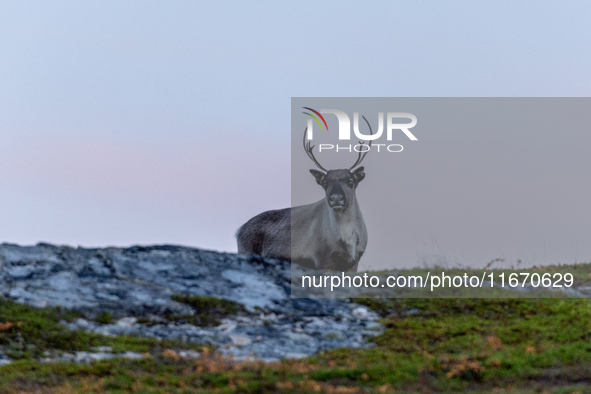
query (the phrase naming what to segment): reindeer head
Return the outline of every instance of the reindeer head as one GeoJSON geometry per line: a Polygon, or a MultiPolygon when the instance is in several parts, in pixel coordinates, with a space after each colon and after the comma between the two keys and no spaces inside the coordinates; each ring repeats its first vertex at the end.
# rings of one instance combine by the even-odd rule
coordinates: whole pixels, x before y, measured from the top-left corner
{"type": "MultiPolygon", "coordinates": [[[[361,152],[361,148],[358,157],[355,163],[349,169],[344,169],[328,170],[321,166],[314,156],[313,151],[314,146],[305,142],[306,129],[304,136],[304,148],[308,156],[321,171],[310,169],[310,171],[315,178],[317,183],[322,186],[326,194],[326,200],[330,208],[337,212],[344,212],[353,204],[356,198],[355,191],[358,185],[365,177],[364,167],[362,166],[355,169],[363,160],[367,154],[371,145],[371,139],[367,151],[361,152]]],[[[370,129],[370,134],[373,135],[372,129],[367,119],[363,116],[370,129]]],[[[360,146],[365,142],[359,141],[360,146]]]]}

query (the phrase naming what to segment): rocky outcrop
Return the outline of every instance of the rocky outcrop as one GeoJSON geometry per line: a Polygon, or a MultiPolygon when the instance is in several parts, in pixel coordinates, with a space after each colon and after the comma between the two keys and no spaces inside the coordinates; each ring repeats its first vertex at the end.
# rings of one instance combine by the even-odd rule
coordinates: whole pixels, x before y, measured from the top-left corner
{"type": "Polygon", "coordinates": [[[59,306],[80,311],[85,317],[73,322],[63,322],[73,329],[82,329],[110,335],[128,334],[217,345],[222,352],[241,358],[252,356],[267,360],[307,356],[323,350],[342,346],[351,347],[367,346],[367,337],[378,334],[382,329],[376,314],[364,307],[341,299],[298,299],[290,297],[290,264],[285,262],[253,256],[237,255],[169,245],[143,247],[90,249],[42,244],[26,247],[2,243],[0,247],[0,294],[16,301],[40,307],[59,306]],[[228,299],[242,303],[250,313],[223,319],[218,327],[200,327],[181,321],[172,322],[161,317],[196,313],[189,305],[172,301],[171,296],[177,294],[210,296],[228,299]],[[100,324],[93,319],[107,312],[116,318],[109,324],[100,324]]]}

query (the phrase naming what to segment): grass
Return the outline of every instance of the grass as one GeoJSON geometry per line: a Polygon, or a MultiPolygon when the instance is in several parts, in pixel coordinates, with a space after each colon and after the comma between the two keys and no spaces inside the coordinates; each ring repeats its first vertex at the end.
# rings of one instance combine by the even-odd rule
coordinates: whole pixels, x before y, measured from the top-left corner
{"type": "Polygon", "coordinates": [[[114,352],[132,351],[141,353],[148,352],[156,352],[166,348],[195,348],[200,345],[185,344],[179,341],[161,341],[154,339],[129,336],[108,337],[103,335],[82,331],[73,331],[58,322],[62,320],[68,321],[80,317],[78,313],[62,309],[58,307],[46,308],[36,308],[28,305],[16,303],[8,299],[0,298],[0,352],[4,353],[15,360],[45,358],[45,352],[54,353],[80,351],[90,351],[92,347],[103,346],[111,346],[114,352]]]}
{"type": "MultiPolygon", "coordinates": [[[[27,392],[88,393],[261,393],[272,392],[305,393],[315,392],[330,393],[433,393],[437,392],[456,393],[591,393],[591,300],[566,298],[544,299],[377,299],[367,298],[354,300],[378,312],[382,316],[386,331],[373,339],[375,346],[367,349],[335,349],[304,360],[286,360],[274,363],[250,362],[236,362],[204,348],[199,359],[184,359],[161,343],[159,347],[150,349],[152,356],[141,360],[113,359],[82,365],[63,363],[42,364],[27,357],[11,364],[0,367],[0,392],[13,393],[27,392]],[[401,313],[410,310],[417,312],[412,314],[401,313]]],[[[0,332],[2,339],[7,332],[17,342],[12,330],[30,330],[30,334],[21,333],[21,345],[41,340],[46,346],[86,346],[87,341],[116,340],[112,338],[97,339],[90,333],[64,333],[53,325],[70,313],[57,309],[37,309],[0,300],[0,322],[15,322],[8,330],[0,332]],[[32,322],[44,327],[48,335],[41,335],[32,322]],[[72,345],[64,345],[65,338],[72,338],[72,345]]],[[[178,298],[198,311],[217,310],[227,303],[178,298]]],[[[227,313],[240,313],[240,308],[233,309],[228,303],[227,313]]]]}
{"type": "Polygon", "coordinates": [[[220,319],[233,315],[246,315],[247,311],[243,305],[235,301],[213,297],[189,295],[173,295],[171,300],[186,304],[192,307],[194,311],[194,315],[172,316],[166,316],[167,319],[173,321],[184,321],[197,326],[207,327],[218,326],[220,323],[220,319]]]}
{"type": "Polygon", "coordinates": [[[95,320],[99,323],[102,324],[110,324],[114,322],[114,318],[111,313],[107,312],[103,312],[97,316],[95,320]]]}

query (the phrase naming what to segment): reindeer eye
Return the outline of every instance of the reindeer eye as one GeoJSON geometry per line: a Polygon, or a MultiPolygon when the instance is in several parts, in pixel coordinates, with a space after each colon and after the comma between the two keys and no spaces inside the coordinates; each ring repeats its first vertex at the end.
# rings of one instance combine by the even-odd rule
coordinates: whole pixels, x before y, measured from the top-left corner
{"type": "Polygon", "coordinates": [[[356,184],[352,181],[349,181],[349,185],[348,183],[349,188],[353,188],[355,185],[356,184]]]}
{"type": "Polygon", "coordinates": [[[327,183],[325,180],[322,184],[322,186],[325,190],[327,187],[327,183]]]}

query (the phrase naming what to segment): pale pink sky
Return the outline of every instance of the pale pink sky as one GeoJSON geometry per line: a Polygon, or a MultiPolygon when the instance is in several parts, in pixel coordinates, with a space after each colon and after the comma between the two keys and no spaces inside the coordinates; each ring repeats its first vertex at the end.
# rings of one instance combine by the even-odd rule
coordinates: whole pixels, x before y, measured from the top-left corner
{"type": "Polygon", "coordinates": [[[221,154],[210,142],[189,141],[185,144],[129,144],[120,141],[90,136],[26,139],[14,135],[9,144],[0,145],[0,180],[3,186],[0,196],[2,202],[0,236],[5,241],[32,243],[40,241],[100,246],[127,243],[178,243],[230,250],[236,246],[233,237],[235,229],[258,210],[266,209],[270,205],[277,208],[289,203],[289,162],[284,158],[290,154],[288,149],[274,149],[270,144],[263,142],[260,148],[271,152],[263,157],[276,163],[271,166],[257,158],[257,153],[247,148],[249,142],[245,136],[238,136],[227,143],[225,152],[221,154]],[[267,179],[276,179],[274,192],[264,196],[260,193],[270,186],[267,179]],[[240,170],[247,167],[248,174],[240,170]]]}

